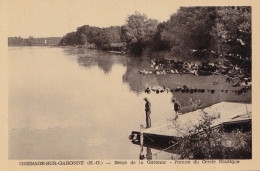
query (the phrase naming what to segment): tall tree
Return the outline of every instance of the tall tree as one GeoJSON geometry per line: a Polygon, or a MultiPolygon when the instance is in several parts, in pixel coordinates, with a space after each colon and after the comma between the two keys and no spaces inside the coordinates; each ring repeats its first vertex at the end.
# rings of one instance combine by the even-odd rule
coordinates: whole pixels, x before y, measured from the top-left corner
{"type": "Polygon", "coordinates": [[[176,56],[186,57],[192,55],[192,50],[200,51],[204,51],[210,48],[210,44],[211,38],[210,31],[215,23],[215,7],[181,7],[176,14],[173,14],[170,19],[166,24],[165,30],[161,33],[162,39],[170,42],[171,48],[172,53],[176,56]]]}
{"type": "Polygon", "coordinates": [[[152,38],[156,31],[158,23],[158,21],[153,19],[148,19],[146,15],[136,12],[132,15],[128,16],[126,25],[122,27],[122,34],[127,44],[128,48],[137,54],[141,52],[145,45],[145,42],[151,39],[153,39],[152,38]]]}
{"type": "Polygon", "coordinates": [[[217,15],[216,24],[214,28],[211,33],[214,38],[212,44],[212,48],[220,53],[224,56],[233,56],[243,59],[247,59],[247,60],[251,59],[251,33],[252,35],[251,28],[251,7],[218,7],[216,10],[217,15]]]}

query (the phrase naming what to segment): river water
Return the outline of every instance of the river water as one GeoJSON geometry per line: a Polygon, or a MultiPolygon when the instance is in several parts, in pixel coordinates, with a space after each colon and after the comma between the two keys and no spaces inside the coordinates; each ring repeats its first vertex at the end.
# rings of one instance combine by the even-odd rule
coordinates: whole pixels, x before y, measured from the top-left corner
{"type": "MultiPolygon", "coordinates": [[[[173,95],[179,100],[184,110],[192,109],[189,98],[199,99],[206,106],[222,101],[251,102],[251,92],[239,96],[233,93],[219,93],[223,89],[234,89],[230,84],[225,82],[225,76],[215,76],[199,77],[192,75],[138,75],[139,70],[150,67],[150,60],[93,50],[85,50],[73,48],[47,47],[9,47],[9,159],[138,159],[140,152],[140,147],[131,143],[128,137],[132,130],[139,129],[140,124],[145,125],[144,97],[148,97],[152,105],[152,126],[164,121],[168,118],[174,117],[171,99],[173,95]],[[145,87],[153,87],[164,86],[168,89],[183,85],[200,88],[215,89],[216,93],[174,93],[158,93],[144,94],[145,87]]],[[[169,159],[173,154],[162,152],[157,155],[157,159],[169,159]]],[[[153,149],[148,149],[154,154],[159,151],[153,149]]]]}

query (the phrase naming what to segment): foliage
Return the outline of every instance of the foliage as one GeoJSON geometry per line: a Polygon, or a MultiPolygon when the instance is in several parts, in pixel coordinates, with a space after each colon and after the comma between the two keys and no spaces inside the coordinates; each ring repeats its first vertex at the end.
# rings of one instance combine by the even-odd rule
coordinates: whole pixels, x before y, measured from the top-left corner
{"type": "Polygon", "coordinates": [[[130,50],[136,54],[141,54],[143,48],[145,48],[145,44],[148,43],[146,42],[152,39],[156,31],[158,23],[158,21],[153,19],[148,19],[146,15],[145,14],[141,14],[137,12],[135,12],[135,13],[129,16],[128,17],[126,20],[127,24],[122,27],[122,34],[124,39],[127,44],[127,46],[129,49],[130,50]]]}
{"type": "Polygon", "coordinates": [[[170,45],[170,41],[168,39],[164,39],[162,38],[164,30],[166,29],[166,22],[162,22],[164,23],[159,23],[157,27],[157,29],[152,39],[152,45],[150,47],[152,51],[167,51],[169,50],[171,46],[170,45]]]}
{"type": "Polygon", "coordinates": [[[119,43],[124,44],[125,41],[129,50],[135,53],[140,53],[145,46],[144,45],[147,41],[151,41],[156,30],[157,29],[158,21],[152,19],[148,19],[146,16],[136,12],[135,14],[129,16],[127,20],[127,24],[121,27],[117,26],[113,26],[105,28],[94,27],[87,25],[82,26],[78,28],[76,32],[72,32],[65,35],[62,39],[60,43],[62,45],[83,45],[87,43],[95,44],[96,48],[101,49],[113,49],[113,45],[119,43]]]}
{"type": "Polygon", "coordinates": [[[25,45],[25,40],[23,38],[19,37],[8,37],[8,46],[20,46],[25,45]]]}
{"type": "Polygon", "coordinates": [[[210,31],[215,22],[214,23],[215,17],[215,12],[213,7],[181,7],[176,14],[173,14],[170,19],[166,24],[165,28],[162,32],[162,40],[166,40],[170,42],[171,48],[173,55],[181,57],[185,57],[190,56],[193,49],[199,51],[210,48],[210,42],[211,38],[210,31]]]}
{"type": "Polygon", "coordinates": [[[219,8],[221,7],[217,8],[216,9],[216,23],[211,33],[214,38],[214,42],[212,44],[212,49],[215,50],[221,51],[224,55],[229,55],[227,56],[236,55],[234,56],[239,57],[241,56],[242,58],[251,57],[251,8],[249,7],[225,7],[219,8]],[[219,44],[221,45],[223,46],[219,46],[219,44]]]}
{"type": "Polygon", "coordinates": [[[109,28],[104,28],[99,32],[94,40],[95,40],[94,42],[97,46],[97,47],[105,49],[109,49],[110,45],[113,43],[117,43],[121,42],[121,28],[119,27],[107,27],[109,28]]]}
{"type": "Polygon", "coordinates": [[[172,15],[169,21],[166,22],[164,28],[160,32],[161,40],[170,42],[170,48],[173,55],[181,58],[186,57],[193,56],[201,58],[204,57],[212,57],[210,56],[220,57],[228,55],[235,57],[240,57],[245,59],[251,56],[251,7],[181,7],[178,12],[172,15]]]}
{"type": "Polygon", "coordinates": [[[45,39],[46,41],[46,45],[58,45],[60,43],[61,39],[61,37],[53,37],[39,38],[35,38],[31,36],[29,38],[13,37],[8,37],[8,46],[41,46],[45,45],[45,39]]]}
{"type": "Polygon", "coordinates": [[[77,32],[72,32],[67,34],[62,38],[62,39],[60,43],[62,45],[72,45],[77,44],[78,40],[77,42],[76,33],[77,32]]]}
{"type": "MultiPolygon", "coordinates": [[[[120,27],[116,26],[104,28],[94,27],[87,25],[79,27],[76,32],[69,33],[63,37],[61,44],[70,45],[83,45],[87,43],[95,44],[98,49],[109,49],[113,43],[125,43],[128,50],[136,54],[142,54],[143,50],[149,50],[150,52],[159,51],[171,51],[172,57],[176,57],[180,59],[193,57],[198,59],[207,58],[205,59],[216,58],[226,58],[235,63],[241,63],[241,60],[251,61],[251,8],[246,6],[240,7],[239,6],[235,7],[230,6],[228,7],[181,7],[177,12],[173,14],[167,22],[158,23],[158,21],[153,19],[148,18],[145,14],[141,14],[138,12],[128,16],[126,20],[126,24],[120,27]]],[[[251,62],[246,63],[242,65],[249,70],[251,70],[251,62]]]]}
{"type": "Polygon", "coordinates": [[[63,45],[84,45],[88,43],[93,44],[95,44],[96,47],[100,49],[109,49],[111,44],[113,43],[117,43],[121,42],[121,29],[119,26],[115,26],[104,28],[94,27],[87,25],[83,25],[85,26],[78,27],[77,31],[66,34],[62,39],[60,44],[63,45]]]}
{"type": "Polygon", "coordinates": [[[211,122],[214,118],[210,117],[205,111],[204,116],[202,121],[198,126],[194,126],[193,129],[189,129],[188,135],[184,136],[182,140],[178,149],[178,153],[182,159],[250,159],[252,156],[252,139],[251,132],[244,132],[241,130],[234,130],[228,133],[222,132],[219,130],[210,128],[211,122]]]}

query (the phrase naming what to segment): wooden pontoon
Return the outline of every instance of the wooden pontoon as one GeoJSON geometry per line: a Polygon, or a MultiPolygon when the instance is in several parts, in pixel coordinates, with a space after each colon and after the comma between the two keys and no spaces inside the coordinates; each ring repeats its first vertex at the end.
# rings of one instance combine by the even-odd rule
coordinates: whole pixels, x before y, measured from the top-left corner
{"type": "Polygon", "coordinates": [[[147,144],[147,143],[153,145],[160,146],[164,146],[176,142],[183,137],[188,134],[189,130],[191,130],[195,125],[199,125],[202,121],[205,116],[205,112],[212,119],[210,129],[218,129],[225,132],[229,132],[236,129],[240,129],[244,131],[251,131],[251,104],[240,103],[226,102],[220,102],[209,107],[184,114],[179,116],[176,121],[172,119],[166,119],[164,123],[155,124],[153,125],[158,125],[150,128],[138,130],[134,130],[129,137],[132,141],[132,142],[136,144],[140,144],[140,137],[143,137],[143,141],[147,144]],[[139,135],[143,134],[143,136],[139,135]]]}

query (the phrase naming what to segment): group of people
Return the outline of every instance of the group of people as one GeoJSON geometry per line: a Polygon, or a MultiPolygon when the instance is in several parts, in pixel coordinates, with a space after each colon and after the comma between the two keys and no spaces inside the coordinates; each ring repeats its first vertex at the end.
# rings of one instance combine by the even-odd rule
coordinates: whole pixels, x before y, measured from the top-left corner
{"type": "MultiPolygon", "coordinates": [[[[145,102],[145,106],[146,118],[146,128],[150,128],[151,126],[151,119],[150,114],[151,116],[151,104],[149,100],[147,99],[149,98],[144,98],[145,102]]],[[[181,107],[178,101],[174,98],[172,98],[172,101],[174,105],[175,116],[174,120],[178,119],[178,112],[181,108],[181,107]]]]}

